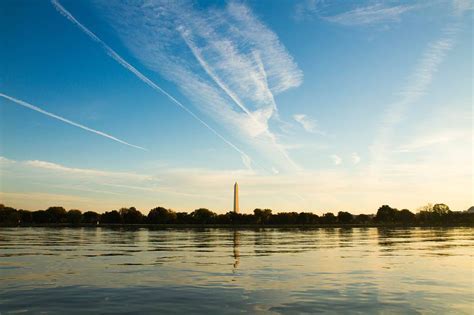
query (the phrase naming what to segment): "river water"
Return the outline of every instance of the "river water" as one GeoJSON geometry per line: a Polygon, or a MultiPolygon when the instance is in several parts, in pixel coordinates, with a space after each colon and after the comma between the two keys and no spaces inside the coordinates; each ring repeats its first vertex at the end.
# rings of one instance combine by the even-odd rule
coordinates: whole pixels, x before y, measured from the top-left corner
{"type": "Polygon", "coordinates": [[[402,314],[434,313],[474,314],[474,228],[357,228],[291,229],[181,229],[39,228],[1,228],[0,233],[0,314],[45,312],[50,314],[99,313],[105,314],[138,313],[233,314],[237,313],[290,314],[313,313],[365,313],[402,314]]]}

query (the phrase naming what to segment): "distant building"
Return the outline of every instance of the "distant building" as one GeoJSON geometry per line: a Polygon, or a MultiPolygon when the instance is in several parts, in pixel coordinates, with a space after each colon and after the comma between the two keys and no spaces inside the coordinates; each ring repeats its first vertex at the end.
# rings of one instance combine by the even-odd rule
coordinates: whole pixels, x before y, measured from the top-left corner
{"type": "Polygon", "coordinates": [[[233,210],[235,213],[239,213],[239,189],[238,184],[239,183],[235,182],[234,187],[234,199],[233,210]]]}

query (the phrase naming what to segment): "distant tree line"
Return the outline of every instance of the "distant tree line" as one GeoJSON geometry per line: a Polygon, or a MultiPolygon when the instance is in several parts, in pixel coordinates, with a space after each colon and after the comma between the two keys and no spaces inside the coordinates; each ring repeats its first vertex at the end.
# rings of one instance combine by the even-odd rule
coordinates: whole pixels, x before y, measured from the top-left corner
{"type": "Polygon", "coordinates": [[[330,212],[320,215],[308,212],[282,212],[274,214],[271,209],[255,209],[252,214],[244,214],[229,212],[222,214],[217,214],[205,208],[196,209],[190,213],[184,212],[177,212],[161,207],[157,207],[150,210],[147,216],[133,207],[110,211],[100,214],[93,211],[80,212],[82,211],[74,209],[68,211],[62,207],[56,206],[43,210],[31,211],[11,208],[0,204],[0,226],[63,224],[75,225],[124,224],[161,224],[240,225],[374,225],[458,225],[474,226],[474,213],[470,211],[451,211],[447,205],[443,204],[428,205],[421,208],[416,214],[407,209],[398,210],[387,205],[380,207],[375,215],[360,214],[354,215],[348,212],[340,211],[336,214],[330,212]]]}

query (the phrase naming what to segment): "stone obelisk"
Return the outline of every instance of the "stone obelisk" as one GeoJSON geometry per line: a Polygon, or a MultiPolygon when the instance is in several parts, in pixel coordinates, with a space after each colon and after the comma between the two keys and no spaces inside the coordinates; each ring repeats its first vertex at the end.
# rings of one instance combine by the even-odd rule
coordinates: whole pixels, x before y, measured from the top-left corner
{"type": "Polygon", "coordinates": [[[239,213],[239,189],[238,184],[239,183],[235,182],[234,187],[234,211],[235,213],[239,213]]]}

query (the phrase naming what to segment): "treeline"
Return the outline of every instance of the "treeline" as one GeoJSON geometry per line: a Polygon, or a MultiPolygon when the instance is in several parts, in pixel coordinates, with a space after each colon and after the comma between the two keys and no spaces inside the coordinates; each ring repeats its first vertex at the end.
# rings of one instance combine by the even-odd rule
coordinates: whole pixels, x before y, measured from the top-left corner
{"type": "Polygon", "coordinates": [[[134,207],[108,211],[102,214],[92,211],[83,212],[74,209],[67,211],[62,207],[50,207],[46,210],[28,211],[0,205],[0,225],[7,226],[30,225],[65,224],[73,225],[128,224],[169,224],[232,225],[365,225],[459,225],[474,226],[474,213],[469,212],[451,211],[446,204],[436,204],[420,208],[416,214],[407,209],[399,210],[386,205],[380,207],[375,215],[360,214],[354,215],[348,212],[341,211],[336,214],[329,212],[320,216],[316,214],[307,212],[282,212],[274,214],[271,209],[255,209],[252,214],[241,214],[230,212],[223,214],[217,214],[205,208],[197,209],[190,213],[184,212],[177,212],[162,207],[158,207],[150,210],[148,215],[144,215],[134,207]]]}

